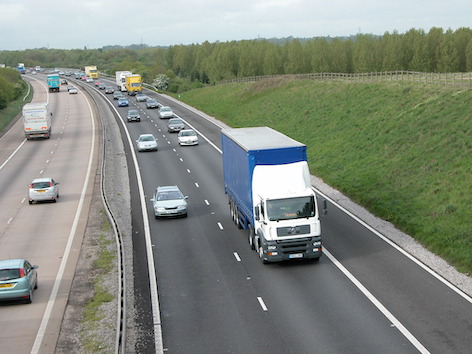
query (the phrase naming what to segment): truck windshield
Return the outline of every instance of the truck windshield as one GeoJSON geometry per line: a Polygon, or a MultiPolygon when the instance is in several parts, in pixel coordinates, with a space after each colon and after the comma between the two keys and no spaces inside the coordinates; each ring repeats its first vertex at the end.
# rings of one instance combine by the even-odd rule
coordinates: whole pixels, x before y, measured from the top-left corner
{"type": "Polygon", "coordinates": [[[270,221],[274,221],[292,219],[312,217],[315,216],[315,205],[313,196],[307,196],[305,197],[289,198],[273,200],[267,200],[267,209],[268,217],[270,221]]]}

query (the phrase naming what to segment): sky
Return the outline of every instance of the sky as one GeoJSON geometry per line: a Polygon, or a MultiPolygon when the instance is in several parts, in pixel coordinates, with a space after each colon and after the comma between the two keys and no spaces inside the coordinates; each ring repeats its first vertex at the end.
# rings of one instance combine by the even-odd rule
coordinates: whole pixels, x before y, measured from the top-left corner
{"type": "Polygon", "coordinates": [[[222,42],[261,38],[273,38],[296,37],[300,38],[350,36],[359,33],[381,35],[387,32],[404,33],[413,28],[428,31],[434,27],[455,30],[462,27],[472,28],[472,0],[275,0],[76,0],[0,0],[0,50],[21,50],[39,48],[72,49],[95,49],[110,45],[146,44],[150,46],[160,46],[198,44],[205,42],[222,42]]]}

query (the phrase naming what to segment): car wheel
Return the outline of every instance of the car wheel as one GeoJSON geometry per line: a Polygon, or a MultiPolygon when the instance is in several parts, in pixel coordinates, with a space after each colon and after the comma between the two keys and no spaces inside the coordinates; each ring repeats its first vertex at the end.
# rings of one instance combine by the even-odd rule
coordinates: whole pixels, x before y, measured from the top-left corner
{"type": "Polygon", "coordinates": [[[29,201],[30,206],[33,202],[32,200],[29,200],[29,201]]]}
{"type": "Polygon", "coordinates": [[[31,289],[30,288],[29,293],[28,297],[25,300],[26,303],[28,304],[32,303],[33,297],[33,290],[31,289]]]}
{"type": "Polygon", "coordinates": [[[128,118],[128,122],[131,122],[130,118],[129,120],[128,118]]]}
{"type": "Polygon", "coordinates": [[[38,281],[37,279],[34,287],[34,289],[38,289],[38,281]]]}
{"type": "Polygon", "coordinates": [[[140,122],[140,118],[138,118],[137,121],[140,122]]]}
{"type": "Polygon", "coordinates": [[[53,200],[53,203],[56,203],[57,201],[57,199],[55,197],[53,200]]]}

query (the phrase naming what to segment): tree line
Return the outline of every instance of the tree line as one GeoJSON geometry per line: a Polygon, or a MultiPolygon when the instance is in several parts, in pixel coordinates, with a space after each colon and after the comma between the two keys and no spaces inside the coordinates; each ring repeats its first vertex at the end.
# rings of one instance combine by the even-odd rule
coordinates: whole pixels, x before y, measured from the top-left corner
{"type": "Polygon", "coordinates": [[[283,41],[272,39],[260,39],[210,43],[206,41],[200,44],[153,47],[142,45],[127,48],[111,46],[98,49],[77,49],[71,50],[49,49],[33,49],[22,51],[0,51],[0,62],[14,67],[19,62],[23,62],[28,66],[61,67],[82,68],[86,65],[97,65],[100,71],[111,74],[119,70],[128,70],[142,75],[146,82],[151,82],[159,75],[165,74],[170,78],[169,91],[181,91],[205,84],[211,84],[223,80],[251,76],[326,72],[357,73],[400,70],[443,73],[472,71],[472,29],[463,27],[455,30],[433,27],[427,32],[421,29],[411,29],[405,33],[387,32],[380,36],[368,34],[359,34],[355,36],[338,38],[322,37],[307,39],[289,38],[283,41]]]}
{"type": "Polygon", "coordinates": [[[0,110],[7,107],[8,103],[20,98],[21,94],[22,96],[26,90],[26,83],[21,79],[18,71],[10,68],[0,68],[0,110]]]}

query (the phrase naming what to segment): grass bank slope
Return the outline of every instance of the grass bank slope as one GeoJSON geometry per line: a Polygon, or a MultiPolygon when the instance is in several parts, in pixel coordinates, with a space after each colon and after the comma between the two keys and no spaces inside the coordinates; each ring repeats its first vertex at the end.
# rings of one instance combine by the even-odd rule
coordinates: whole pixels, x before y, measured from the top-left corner
{"type": "Polygon", "coordinates": [[[355,83],[273,80],[267,81],[221,85],[186,92],[180,95],[180,99],[218,118],[233,127],[269,126],[307,145],[311,173],[319,177],[380,217],[391,222],[465,273],[472,274],[472,89],[447,87],[410,83],[355,83]]]}

